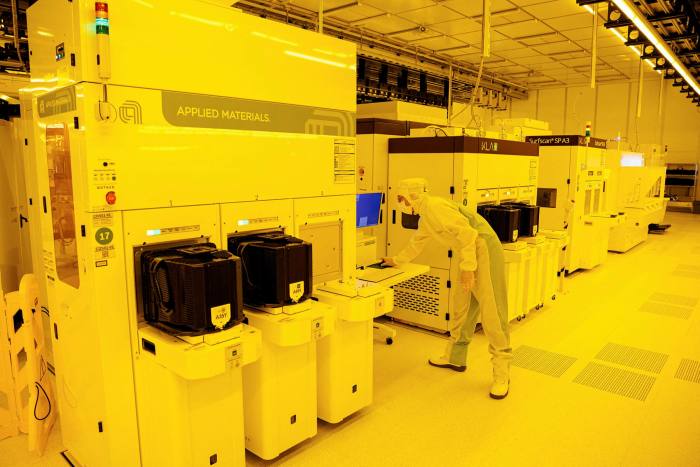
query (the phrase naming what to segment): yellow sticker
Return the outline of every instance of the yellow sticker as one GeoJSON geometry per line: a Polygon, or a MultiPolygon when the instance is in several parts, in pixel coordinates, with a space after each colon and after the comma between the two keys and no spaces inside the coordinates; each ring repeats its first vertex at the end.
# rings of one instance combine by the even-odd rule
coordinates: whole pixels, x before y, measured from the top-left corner
{"type": "Polygon", "coordinates": [[[303,281],[297,282],[289,284],[289,295],[292,301],[296,303],[304,294],[305,289],[304,288],[304,283],[303,281]]]}
{"type": "Polygon", "coordinates": [[[231,308],[230,304],[226,304],[210,308],[211,316],[211,323],[218,329],[222,329],[230,321],[231,317],[231,308]]]}

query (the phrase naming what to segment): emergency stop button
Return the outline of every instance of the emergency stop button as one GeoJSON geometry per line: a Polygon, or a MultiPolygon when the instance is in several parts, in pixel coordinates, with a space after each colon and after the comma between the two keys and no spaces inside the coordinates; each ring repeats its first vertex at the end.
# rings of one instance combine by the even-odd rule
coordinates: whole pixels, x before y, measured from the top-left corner
{"type": "Polygon", "coordinates": [[[116,202],[116,193],[113,191],[109,191],[106,195],[106,200],[107,204],[112,205],[114,205],[116,202]]]}

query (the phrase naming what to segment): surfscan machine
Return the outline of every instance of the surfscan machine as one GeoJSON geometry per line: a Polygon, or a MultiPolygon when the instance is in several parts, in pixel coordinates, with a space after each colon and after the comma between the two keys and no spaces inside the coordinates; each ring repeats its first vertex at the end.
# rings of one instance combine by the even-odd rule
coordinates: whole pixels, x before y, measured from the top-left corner
{"type": "Polygon", "coordinates": [[[225,8],[194,0],[111,2],[40,0],[29,8],[34,127],[42,209],[43,254],[49,294],[62,436],[68,455],[78,465],[244,465],[244,447],[267,459],[316,434],[317,415],[335,422],[371,402],[371,317],[387,292],[365,293],[361,312],[351,305],[359,294],[355,283],[355,45],[225,8]],[[260,261],[281,269],[293,263],[279,279],[257,274],[260,261]],[[351,332],[370,336],[348,352],[337,351],[342,345],[355,342],[351,332]],[[315,302],[308,287],[333,289],[315,302]],[[333,300],[347,299],[337,321],[333,300]],[[206,69],[184,65],[194,55],[206,69]],[[343,321],[363,323],[347,331],[343,321]],[[202,42],[220,44],[215,48],[202,47],[202,42]],[[251,325],[240,324],[243,312],[251,325]]]}
{"type": "Polygon", "coordinates": [[[592,137],[588,143],[583,135],[555,135],[553,136],[528,136],[526,140],[540,145],[539,181],[537,203],[540,207],[540,228],[548,230],[564,230],[568,233],[570,241],[565,254],[565,273],[571,273],[579,269],[591,269],[603,263],[607,256],[610,229],[624,221],[624,214],[606,211],[606,202],[609,171],[606,167],[607,140],[592,137]]]}

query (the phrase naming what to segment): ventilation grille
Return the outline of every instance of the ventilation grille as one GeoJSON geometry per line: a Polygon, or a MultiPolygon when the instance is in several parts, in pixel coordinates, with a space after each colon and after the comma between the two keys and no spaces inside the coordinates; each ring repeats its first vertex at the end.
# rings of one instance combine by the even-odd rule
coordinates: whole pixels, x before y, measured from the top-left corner
{"type": "Polygon", "coordinates": [[[661,302],[676,305],[687,307],[695,307],[698,302],[698,298],[664,293],[655,293],[650,297],[650,301],[661,302]]]}
{"type": "Polygon", "coordinates": [[[591,362],[583,370],[573,381],[575,383],[640,401],[645,401],[649,394],[656,380],[654,377],[637,373],[631,371],[608,366],[591,362]]]}
{"type": "Polygon", "coordinates": [[[396,290],[419,292],[439,296],[440,288],[440,277],[424,274],[415,277],[406,281],[402,282],[395,287],[396,290]]]}
{"type": "Polygon", "coordinates": [[[429,315],[439,316],[439,298],[427,296],[401,290],[396,290],[394,297],[394,307],[398,309],[402,309],[429,315]]]}
{"type": "Polygon", "coordinates": [[[555,377],[560,377],[576,362],[576,358],[556,353],[527,346],[521,346],[514,350],[513,355],[512,365],[518,367],[555,377]]]}
{"type": "Polygon", "coordinates": [[[700,267],[692,264],[680,264],[673,273],[673,275],[682,277],[700,279],[700,267]]]}
{"type": "Polygon", "coordinates": [[[687,359],[682,359],[674,377],[681,380],[697,383],[700,383],[700,361],[698,361],[687,359]]]}
{"type": "Polygon", "coordinates": [[[639,311],[649,313],[665,316],[683,319],[688,319],[692,316],[693,309],[664,303],[648,302],[643,304],[639,311]]]}
{"type": "Polygon", "coordinates": [[[646,350],[613,343],[609,343],[596,355],[596,359],[658,374],[662,370],[668,359],[669,355],[646,350]]]}

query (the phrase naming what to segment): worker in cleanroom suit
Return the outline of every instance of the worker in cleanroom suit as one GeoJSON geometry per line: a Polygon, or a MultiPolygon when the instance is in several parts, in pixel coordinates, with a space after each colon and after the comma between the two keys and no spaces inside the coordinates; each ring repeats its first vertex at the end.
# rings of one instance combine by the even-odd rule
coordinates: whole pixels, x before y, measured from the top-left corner
{"type": "Polygon", "coordinates": [[[509,365],[512,354],[508,326],[507,296],[502,245],[497,235],[486,221],[476,213],[470,212],[451,201],[428,194],[427,180],[420,178],[401,180],[398,189],[398,200],[405,213],[419,215],[418,228],[405,249],[392,258],[384,258],[384,262],[390,265],[399,265],[413,260],[419,255],[428,241],[435,239],[457,253],[462,285],[455,292],[455,304],[449,326],[450,338],[444,354],[428,361],[432,366],[460,371],[466,371],[467,350],[473,336],[480,312],[482,325],[490,344],[489,348],[492,358],[494,380],[490,392],[492,398],[501,399],[507,396],[509,388],[509,365]]]}

